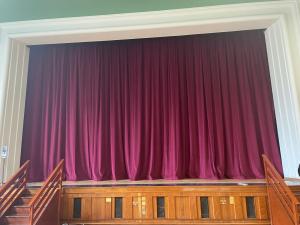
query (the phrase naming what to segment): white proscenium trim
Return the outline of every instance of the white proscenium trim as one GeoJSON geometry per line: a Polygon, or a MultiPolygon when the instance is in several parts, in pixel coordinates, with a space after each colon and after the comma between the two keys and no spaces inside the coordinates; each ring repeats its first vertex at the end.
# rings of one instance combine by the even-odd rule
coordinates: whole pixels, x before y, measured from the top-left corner
{"type": "Polygon", "coordinates": [[[300,73],[300,65],[297,61],[300,57],[300,38],[299,13],[296,0],[283,0],[254,3],[248,3],[220,6],[216,6],[149,12],[133,13],[86,17],[27,21],[0,24],[0,140],[0,145],[8,145],[10,151],[7,166],[4,173],[6,177],[12,174],[19,166],[21,147],[26,85],[29,50],[28,45],[65,43],[99,41],[184,35],[235,31],[255,29],[266,29],[266,37],[275,107],[284,172],[286,177],[296,177],[297,165],[300,160],[298,151],[299,141],[300,115],[299,111],[300,79],[295,75],[300,73]]]}
{"type": "Polygon", "coordinates": [[[299,152],[300,141],[299,112],[298,114],[299,104],[297,100],[297,94],[295,82],[295,79],[292,75],[294,74],[289,51],[289,46],[287,42],[287,34],[283,27],[284,20],[282,18],[268,28],[265,32],[269,63],[270,73],[274,103],[279,139],[281,151],[282,162],[284,166],[284,174],[290,177],[297,177],[297,169],[300,159],[300,150],[299,152]]]}
{"type": "MultiPolygon", "coordinates": [[[[4,67],[6,76],[1,76],[5,92],[2,93],[5,97],[1,106],[2,112],[2,118],[4,118],[1,123],[0,132],[0,141],[1,145],[7,145],[9,149],[8,157],[5,161],[6,168],[3,172],[1,168],[1,176],[7,177],[19,168],[21,152],[21,144],[23,128],[23,121],[25,105],[27,74],[29,55],[29,48],[25,45],[17,41],[9,41],[9,50],[7,56],[8,65],[4,67]]],[[[1,164],[5,162],[1,159],[1,164]]]]}

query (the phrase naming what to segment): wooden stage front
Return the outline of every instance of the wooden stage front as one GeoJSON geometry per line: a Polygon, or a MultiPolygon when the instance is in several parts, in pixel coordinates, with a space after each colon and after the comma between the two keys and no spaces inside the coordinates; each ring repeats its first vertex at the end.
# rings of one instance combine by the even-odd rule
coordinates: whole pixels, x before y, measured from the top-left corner
{"type": "MultiPolygon", "coordinates": [[[[181,180],[173,181],[160,180],[156,181],[103,181],[99,182],[93,181],[64,182],[62,206],[61,213],[62,223],[73,224],[169,224],[220,224],[227,225],[232,224],[239,225],[246,224],[250,225],[259,224],[270,224],[266,186],[264,180],[181,180]]],[[[300,184],[288,179],[289,184],[299,185],[300,184]]],[[[31,185],[32,187],[40,185],[36,183],[31,185]]],[[[299,188],[298,185],[293,188],[299,188]]]]}

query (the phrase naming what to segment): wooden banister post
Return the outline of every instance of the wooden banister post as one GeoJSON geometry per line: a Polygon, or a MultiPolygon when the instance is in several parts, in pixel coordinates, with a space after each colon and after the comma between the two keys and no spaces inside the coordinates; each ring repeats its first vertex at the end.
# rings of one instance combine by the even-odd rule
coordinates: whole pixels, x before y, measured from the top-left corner
{"type": "Polygon", "coordinates": [[[61,202],[63,201],[61,201],[63,193],[62,192],[62,186],[64,167],[64,161],[63,159],[62,165],[60,169],[60,177],[59,192],[58,207],[58,219],[57,217],[58,221],[57,224],[60,224],[61,207],[61,202]]]}
{"type": "Polygon", "coordinates": [[[25,177],[26,183],[29,181],[29,172],[31,165],[29,161],[28,168],[26,171],[26,179],[25,177]]]}
{"type": "Polygon", "coordinates": [[[29,225],[33,225],[33,206],[30,206],[30,214],[29,225]]]}

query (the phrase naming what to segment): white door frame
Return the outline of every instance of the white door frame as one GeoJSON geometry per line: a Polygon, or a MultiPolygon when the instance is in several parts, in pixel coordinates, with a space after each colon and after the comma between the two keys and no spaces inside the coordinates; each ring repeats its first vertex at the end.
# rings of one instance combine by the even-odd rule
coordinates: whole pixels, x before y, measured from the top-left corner
{"type": "MultiPolygon", "coordinates": [[[[297,167],[300,162],[300,110],[299,106],[300,86],[300,26],[299,11],[296,0],[282,0],[269,2],[249,3],[170,10],[97,16],[39,20],[4,23],[0,23],[0,146],[7,145],[10,149],[3,176],[8,177],[19,167],[20,159],[24,112],[29,51],[28,45],[97,41],[183,35],[258,29],[266,29],[266,38],[275,108],[284,173],[286,177],[297,177],[297,167]]],[[[0,168],[2,168],[3,161],[1,161],[0,168]]]]}

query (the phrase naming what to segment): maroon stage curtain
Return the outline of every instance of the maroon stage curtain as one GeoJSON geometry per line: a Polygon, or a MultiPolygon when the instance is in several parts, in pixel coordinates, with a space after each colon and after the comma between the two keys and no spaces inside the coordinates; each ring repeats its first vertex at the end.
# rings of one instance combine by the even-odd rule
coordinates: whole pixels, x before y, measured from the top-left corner
{"type": "Polygon", "coordinates": [[[32,162],[30,177],[32,181],[44,180],[62,157],[66,160],[66,180],[165,179],[198,178],[218,179],[231,178],[264,178],[264,173],[261,156],[264,152],[282,173],[277,135],[264,35],[262,31],[250,31],[216,34],[120,41],[42,46],[31,46],[22,151],[22,163],[29,158],[32,162]]]}

